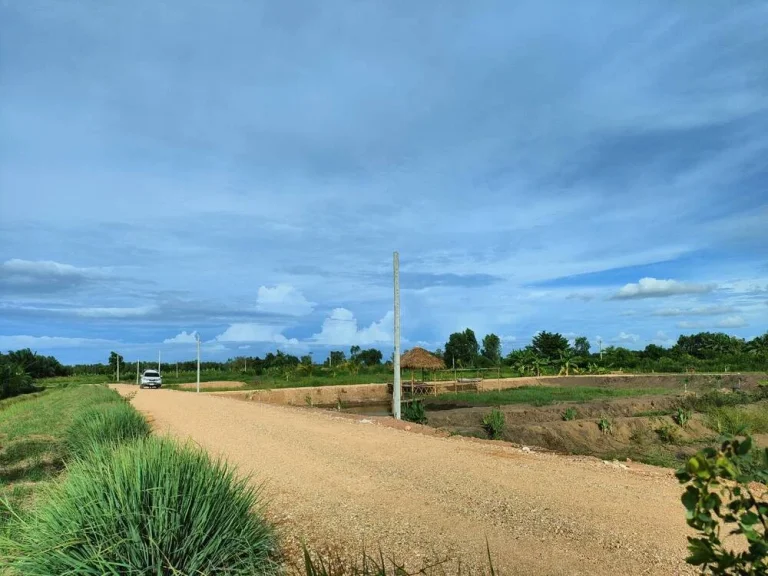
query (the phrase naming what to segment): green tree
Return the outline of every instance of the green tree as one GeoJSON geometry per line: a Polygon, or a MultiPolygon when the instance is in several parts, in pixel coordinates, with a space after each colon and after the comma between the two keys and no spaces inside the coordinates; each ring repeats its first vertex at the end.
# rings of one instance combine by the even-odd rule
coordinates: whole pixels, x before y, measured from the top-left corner
{"type": "Polygon", "coordinates": [[[451,334],[444,348],[444,360],[447,366],[450,366],[454,358],[457,365],[467,367],[472,366],[478,354],[479,348],[475,334],[471,329],[467,328],[464,332],[459,332],[451,334]]]}
{"type": "Polygon", "coordinates": [[[124,374],[125,373],[124,362],[124,358],[113,350],[110,354],[108,363],[113,374],[117,374],[118,364],[119,363],[120,372],[124,374]]]}
{"type": "Polygon", "coordinates": [[[382,353],[380,350],[373,348],[364,350],[358,352],[357,357],[358,361],[366,366],[373,366],[380,365],[383,357],[382,353]]]}
{"type": "Polygon", "coordinates": [[[351,362],[357,362],[358,360],[358,356],[361,351],[361,347],[357,345],[353,345],[350,349],[350,355],[349,357],[351,362]]]}
{"type": "Polygon", "coordinates": [[[532,350],[538,355],[551,361],[556,361],[559,357],[561,352],[564,352],[569,349],[569,344],[567,339],[559,333],[551,333],[546,331],[542,331],[534,336],[531,346],[532,350]]]}
{"type": "Polygon", "coordinates": [[[589,340],[584,336],[579,336],[575,338],[573,348],[574,352],[577,356],[586,357],[589,355],[591,346],[589,340]]]}
{"type": "Polygon", "coordinates": [[[566,350],[561,352],[559,357],[558,362],[560,369],[559,375],[569,376],[571,371],[578,371],[578,366],[575,360],[575,356],[571,350],[566,350]]]}
{"type": "Polygon", "coordinates": [[[329,359],[327,361],[327,365],[334,366],[340,366],[346,361],[346,357],[344,351],[331,351],[329,355],[329,359]]]}
{"type": "Polygon", "coordinates": [[[494,365],[500,364],[502,351],[500,338],[492,333],[487,335],[483,338],[482,345],[481,355],[486,358],[494,365]]]}

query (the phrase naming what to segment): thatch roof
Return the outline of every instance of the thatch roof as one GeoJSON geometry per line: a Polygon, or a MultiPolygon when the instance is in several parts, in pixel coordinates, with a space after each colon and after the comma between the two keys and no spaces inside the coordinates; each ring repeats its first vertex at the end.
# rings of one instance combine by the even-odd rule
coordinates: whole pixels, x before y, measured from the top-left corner
{"type": "Polygon", "coordinates": [[[408,369],[445,369],[444,361],[421,347],[414,347],[406,353],[401,356],[401,368],[408,369]]]}

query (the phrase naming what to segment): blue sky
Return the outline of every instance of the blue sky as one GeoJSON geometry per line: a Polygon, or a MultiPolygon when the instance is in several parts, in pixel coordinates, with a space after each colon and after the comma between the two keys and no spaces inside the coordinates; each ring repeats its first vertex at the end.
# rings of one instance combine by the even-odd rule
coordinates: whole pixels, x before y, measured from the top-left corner
{"type": "Polygon", "coordinates": [[[450,332],[470,326],[480,335],[493,331],[502,337],[505,350],[524,345],[542,328],[635,348],[652,343],[670,345],[680,333],[721,330],[747,339],[768,330],[768,10],[765,2],[478,2],[461,6],[435,2],[121,2],[0,0],[0,349],[29,347],[69,362],[104,361],[112,348],[131,358],[193,358],[194,331],[202,336],[206,357],[218,359],[279,349],[323,357],[329,348],[392,347],[391,252],[401,251],[403,345],[441,346],[450,332]]]}

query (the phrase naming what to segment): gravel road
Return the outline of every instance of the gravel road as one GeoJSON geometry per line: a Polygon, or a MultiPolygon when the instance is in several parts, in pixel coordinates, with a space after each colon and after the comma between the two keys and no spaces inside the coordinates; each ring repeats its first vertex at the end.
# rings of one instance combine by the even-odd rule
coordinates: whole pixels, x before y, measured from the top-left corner
{"type": "Polygon", "coordinates": [[[132,386],[118,386],[121,393],[138,392],[132,401],[136,408],[152,417],[157,433],[169,433],[181,439],[190,439],[265,483],[270,517],[279,524],[289,550],[294,550],[300,538],[314,545],[331,544],[357,554],[363,545],[375,553],[379,548],[400,558],[460,558],[464,567],[486,567],[486,539],[499,574],[605,575],[692,574],[684,562],[687,530],[679,498],[682,491],[669,471],[633,464],[627,469],[592,459],[526,452],[505,444],[429,436],[318,410],[284,407],[169,390],[138,390],[132,386]]]}

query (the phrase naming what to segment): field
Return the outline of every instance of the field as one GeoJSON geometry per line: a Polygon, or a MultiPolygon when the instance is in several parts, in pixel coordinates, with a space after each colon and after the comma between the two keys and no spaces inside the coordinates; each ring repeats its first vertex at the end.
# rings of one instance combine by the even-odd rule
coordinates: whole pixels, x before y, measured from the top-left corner
{"type": "Polygon", "coordinates": [[[723,381],[715,380],[704,386],[691,387],[685,392],[674,384],[666,387],[643,386],[639,377],[635,388],[539,386],[487,392],[449,394],[422,399],[428,424],[455,434],[483,438],[490,434],[483,419],[494,409],[504,414],[504,426],[498,438],[512,442],[568,454],[592,455],[606,460],[639,461],[659,466],[678,467],[698,449],[715,444],[723,434],[753,434],[759,443],[768,446],[768,387],[755,381],[738,390],[718,385],[723,381]]]}

